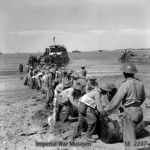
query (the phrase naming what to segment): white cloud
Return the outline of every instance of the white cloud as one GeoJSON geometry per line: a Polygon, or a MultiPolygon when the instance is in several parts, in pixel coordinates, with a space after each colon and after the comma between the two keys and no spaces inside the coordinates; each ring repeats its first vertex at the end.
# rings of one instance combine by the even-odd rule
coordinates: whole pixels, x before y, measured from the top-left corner
{"type": "Polygon", "coordinates": [[[92,33],[97,35],[101,35],[107,32],[106,30],[90,30],[86,32],[88,33],[92,33]]]}
{"type": "Polygon", "coordinates": [[[132,35],[149,35],[150,33],[150,29],[141,29],[127,28],[129,29],[124,29],[116,30],[118,29],[113,30],[109,29],[111,30],[90,30],[86,32],[88,33],[92,33],[96,35],[100,35],[108,33],[106,34],[117,34],[132,35]]]}
{"type": "Polygon", "coordinates": [[[133,1],[129,0],[123,0],[125,1],[121,0],[84,0],[84,1],[88,2],[86,1],[93,3],[97,3],[101,4],[99,3],[103,4],[101,3],[106,4],[110,4],[117,3],[121,3],[124,4],[122,3],[127,4],[129,3],[132,4],[134,3],[134,4],[146,2],[148,0],[131,0],[133,1]]]}
{"type": "Polygon", "coordinates": [[[134,35],[139,34],[143,35],[144,33],[145,35],[150,34],[150,29],[138,29],[131,28],[127,29],[123,29],[118,31],[122,34],[133,34],[134,35]]]}
{"type": "Polygon", "coordinates": [[[26,31],[12,32],[14,31],[10,32],[9,33],[9,34],[21,36],[26,36],[41,35],[47,35],[51,34],[58,35],[65,35],[69,33],[65,31],[61,31],[49,30],[36,30],[32,31],[28,30],[30,31],[26,31]]]}
{"type": "Polygon", "coordinates": [[[1,6],[6,7],[6,8],[9,7],[15,8],[22,7],[27,7],[25,6],[30,7],[30,6],[33,7],[42,7],[59,6],[63,6],[68,7],[73,6],[71,7],[78,6],[82,6],[94,4],[102,5],[105,4],[103,5],[107,4],[105,5],[114,4],[127,4],[131,5],[138,4],[144,4],[150,2],[147,0],[131,0],[133,1],[129,0],[79,0],[81,1],[77,0],[0,0],[1,6]]]}

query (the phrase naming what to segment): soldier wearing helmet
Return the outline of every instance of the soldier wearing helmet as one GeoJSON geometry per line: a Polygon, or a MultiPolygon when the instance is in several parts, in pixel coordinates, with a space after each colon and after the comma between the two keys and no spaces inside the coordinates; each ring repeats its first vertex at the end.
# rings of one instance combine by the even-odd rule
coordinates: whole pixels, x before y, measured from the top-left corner
{"type": "Polygon", "coordinates": [[[86,77],[87,73],[87,72],[84,65],[82,65],[81,68],[81,76],[82,76],[86,77]]]}
{"type": "Polygon", "coordinates": [[[59,94],[64,90],[71,87],[72,85],[73,84],[69,81],[65,81],[65,82],[58,84],[55,89],[55,95],[57,98],[58,94],[59,94]]]}
{"type": "Polygon", "coordinates": [[[75,72],[71,75],[72,79],[72,83],[75,84],[78,79],[81,79],[80,75],[76,72],[75,72]]]}
{"type": "Polygon", "coordinates": [[[71,68],[68,72],[68,74],[72,74],[71,75],[73,74],[73,70],[71,68]]]}
{"type": "Polygon", "coordinates": [[[33,87],[33,82],[32,78],[33,74],[33,67],[31,66],[29,66],[29,70],[27,75],[25,77],[24,81],[24,85],[27,85],[31,87],[32,89],[33,87]]]}
{"type": "Polygon", "coordinates": [[[61,74],[64,75],[62,74],[67,71],[66,70],[64,63],[61,68],[61,74]]]}
{"type": "Polygon", "coordinates": [[[72,70],[68,72],[66,71],[65,70],[63,77],[62,78],[62,82],[64,82],[68,81],[73,84],[73,79],[71,71],[72,73],[72,70]]]}
{"type": "Polygon", "coordinates": [[[130,63],[126,63],[122,65],[120,69],[121,69],[126,80],[121,84],[116,94],[112,100],[109,104],[105,109],[106,112],[108,112],[115,109],[121,103],[124,108],[123,130],[123,139],[124,143],[130,141],[131,148],[135,148],[134,145],[135,139],[136,141],[136,136],[135,129],[139,123],[143,120],[143,112],[141,106],[145,99],[145,91],[143,83],[138,79],[137,80],[134,76],[135,73],[138,73],[138,71],[134,64],[130,63]]]}
{"type": "Polygon", "coordinates": [[[43,82],[42,92],[46,94],[46,100],[47,98],[46,104],[46,108],[48,108],[50,103],[51,102],[52,102],[54,94],[53,87],[53,81],[55,78],[56,70],[53,68],[49,69],[47,66],[46,71],[46,73],[43,78],[44,81],[43,82]]]}
{"type": "Polygon", "coordinates": [[[40,90],[42,86],[42,82],[41,79],[43,75],[44,74],[40,71],[37,71],[39,72],[35,75],[36,87],[37,90],[40,90]]]}
{"type": "Polygon", "coordinates": [[[65,70],[65,65],[63,63],[62,68],[62,70],[65,70]]]}
{"type": "Polygon", "coordinates": [[[69,114],[72,117],[78,117],[78,102],[79,96],[80,98],[83,94],[83,92],[82,92],[85,88],[86,83],[85,80],[81,79],[78,79],[76,83],[73,86],[73,87],[68,88],[62,91],[59,95],[57,101],[57,106],[56,117],[56,121],[60,120],[59,119],[60,113],[63,107],[66,107],[66,110],[62,120],[64,122],[68,121],[69,114]]]}
{"type": "Polygon", "coordinates": [[[115,87],[114,83],[108,83],[108,84],[110,87],[111,91],[107,92],[108,103],[107,104],[111,101],[115,94],[116,94],[117,90],[116,85],[115,87]]]}
{"type": "Polygon", "coordinates": [[[29,64],[27,64],[26,67],[26,71],[28,74],[29,70],[29,64]]]}
{"type": "Polygon", "coordinates": [[[75,72],[76,73],[72,74],[74,80],[80,79],[80,75],[79,74],[75,72]]]}
{"type": "Polygon", "coordinates": [[[96,81],[96,77],[92,76],[88,78],[90,79],[89,80],[86,85],[86,93],[87,93],[93,90],[98,87],[98,82],[96,81]]]}
{"type": "Polygon", "coordinates": [[[63,70],[61,75],[62,77],[62,82],[64,82],[64,81],[67,76],[67,71],[65,70],[63,70]]]}
{"type": "Polygon", "coordinates": [[[73,82],[74,80],[72,74],[73,74],[73,70],[72,69],[68,71],[67,74],[66,79],[64,80],[70,81],[72,84],[73,86],[73,82]]]}
{"type": "Polygon", "coordinates": [[[92,142],[93,141],[92,137],[95,132],[96,127],[99,115],[104,116],[106,115],[103,108],[101,99],[102,95],[106,94],[107,92],[111,91],[111,88],[108,86],[104,84],[103,85],[99,83],[98,86],[98,87],[82,96],[80,100],[79,106],[79,114],[78,125],[75,129],[74,131],[73,138],[77,138],[81,133],[84,129],[84,124],[87,124],[86,138],[90,141],[92,142]]]}
{"type": "MultiPolygon", "coordinates": [[[[53,82],[53,89],[55,89],[58,84],[61,83],[61,75],[60,71],[57,70],[55,76],[55,78],[53,82]]],[[[54,68],[55,68],[55,67],[54,66],[54,68]]]]}
{"type": "Polygon", "coordinates": [[[101,83],[100,82],[99,87],[101,91],[101,104],[103,107],[104,108],[109,104],[109,100],[113,98],[111,95],[112,91],[112,89],[111,84],[106,82],[107,83],[101,83]]]}

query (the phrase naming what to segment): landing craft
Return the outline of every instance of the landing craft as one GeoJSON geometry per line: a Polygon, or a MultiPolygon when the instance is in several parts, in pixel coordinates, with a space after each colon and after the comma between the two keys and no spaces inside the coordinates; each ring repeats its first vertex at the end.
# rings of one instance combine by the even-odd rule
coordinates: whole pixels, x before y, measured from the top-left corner
{"type": "Polygon", "coordinates": [[[103,50],[98,50],[98,52],[103,52],[103,50]]]}
{"type": "Polygon", "coordinates": [[[73,53],[80,53],[82,52],[78,50],[74,50],[74,51],[71,52],[73,53]]]}
{"type": "Polygon", "coordinates": [[[60,67],[63,65],[61,64],[67,65],[69,63],[69,59],[67,50],[65,46],[63,45],[51,45],[53,46],[49,46],[49,48],[46,48],[46,50],[43,56],[45,59],[45,61],[49,63],[49,62],[51,63],[58,64],[56,65],[60,67]]]}
{"type": "Polygon", "coordinates": [[[122,54],[120,58],[119,57],[118,61],[124,63],[128,62],[137,63],[150,63],[150,55],[143,55],[141,56],[136,54],[129,50],[130,51],[125,50],[125,52],[122,52],[122,54]]]}
{"type": "Polygon", "coordinates": [[[61,67],[62,65],[66,65],[68,64],[70,59],[69,58],[68,54],[67,49],[64,45],[54,45],[56,44],[52,45],[45,49],[45,51],[43,55],[39,56],[34,56],[32,55],[29,57],[28,64],[33,66],[34,69],[37,65],[46,65],[44,64],[48,65],[57,64],[58,67],[61,67]]]}

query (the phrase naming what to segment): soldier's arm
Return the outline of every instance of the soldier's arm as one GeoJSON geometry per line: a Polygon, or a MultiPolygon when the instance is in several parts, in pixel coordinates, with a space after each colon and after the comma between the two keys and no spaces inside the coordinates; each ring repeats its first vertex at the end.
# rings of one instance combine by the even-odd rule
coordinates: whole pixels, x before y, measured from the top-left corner
{"type": "Polygon", "coordinates": [[[90,92],[89,91],[89,81],[86,85],[86,93],[90,92]]]}
{"type": "Polygon", "coordinates": [[[145,100],[145,89],[143,84],[143,88],[142,99],[142,104],[145,100]]]}
{"type": "Polygon", "coordinates": [[[69,94],[69,99],[72,104],[76,106],[77,104],[74,100],[73,94],[72,96],[73,91],[70,91],[69,94]]]}
{"type": "Polygon", "coordinates": [[[101,104],[100,99],[100,94],[101,93],[97,92],[95,94],[95,102],[97,106],[97,110],[102,114],[104,113],[104,110],[101,104]]]}
{"type": "Polygon", "coordinates": [[[124,98],[126,94],[126,89],[124,85],[121,85],[118,90],[116,94],[113,98],[112,100],[108,105],[107,107],[106,105],[105,111],[110,111],[115,109],[120,103],[124,98]]]}
{"type": "Polygon", "coordinates": [[[52,75],[50,75],[48,80],[49,84],[49,89],[52,89],[52,75]]]}

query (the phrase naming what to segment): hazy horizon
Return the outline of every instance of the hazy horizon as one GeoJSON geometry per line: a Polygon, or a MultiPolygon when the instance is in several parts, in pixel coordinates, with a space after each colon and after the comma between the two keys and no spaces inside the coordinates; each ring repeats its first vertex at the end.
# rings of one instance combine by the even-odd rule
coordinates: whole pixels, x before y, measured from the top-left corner
{"type": "Polygon", "coordinates": [[[142,47],[143,48],[150,48],[150,1],[146,0],[121,0],[123,1],[117,0],[12,0],[0,0],[0,51],[3,53],[14,53],[18,52],[23,53],[27,53],[44,52],[46,47],[53,44],[53,39],[55,36],[55,42],[60,45],[64,44],[67,48],[69,52],[74,50],[87,51],[93,51],[101,49],[108,50],[132,48],[138,49],[142,47]]]}
{"type": "MultiPolygon", "coordinates": [[[[105,51],[109,51],[107,52],[112,51],[122,51],[126,49],[128,50],[135,51],[150,51],[150,48],[136,48],[138,49],[132,48],[122,48],[124,49],[119,49],[107,50],[103,49],[102,51],[104,52],[105,51]]],[[[0,52],[2,52],[2,54],[39,54],[37,53],[42,54],[44,54],[45,50],[40,52],[39,51],[35,52],[37,51],[33,52],[32,51],[24,52],[7,52],[3,53],[1,50],[0,52]]],[[[85,52],[97,52],[100,50],[94,50],[84,51],[80,50],[78,51],[85,52]]],[[[68,53],[72,53],[72,51],[68,51],[68,50],[67,48],[68,53]]]]}

